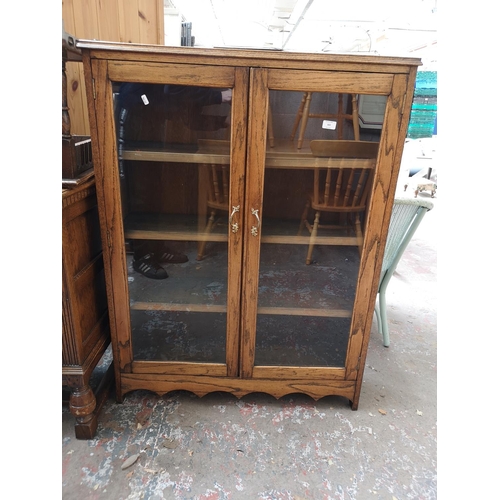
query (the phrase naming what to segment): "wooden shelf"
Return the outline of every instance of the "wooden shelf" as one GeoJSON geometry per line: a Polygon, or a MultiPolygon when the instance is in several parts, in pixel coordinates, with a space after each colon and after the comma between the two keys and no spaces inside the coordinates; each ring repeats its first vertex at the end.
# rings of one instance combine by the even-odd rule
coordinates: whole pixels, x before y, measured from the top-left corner
{"type": "MultiPolygon", "coordinates": [[[[195,215],[190,216],[182,215],[139,213],[128,214],[125,220],[125,238],[176,241],[201,241],[228,242],[228,227],[222,224],[215,227],[213,231],[207,235],[203,232],[206,222],[206,217],[200,218],[195,215]]],[[[262,243],[271,244],[288,244],[309,245],[310,239],[306,229],[303,230],[303,235],[297,236],[298,221],[278,221],[270,219],[265,219],[262,231],[262,243]]],[[[328,245],[353,246],[358,244],[356,236],[345,235],[343,230],[337,230],[338,234],[330,236],[318,236],[315,241],[317,245],[328,245]]]]}
{"type": "Polygon", "coordinates": [[[150,302],[133,302],[130,306],[130,310],[151,311],[186,312],[201,313],[227,313],[227,306],[204,304],[195,304],[191,303],[185,304],[150,302]]]}
{"type": "Polygon", "coordinates": [[[229,164],[229,153],[221,153],[218,149],[201,151],[196,144],[166,144],[147,142],[140,142],[138,143],[129,143],[125,144],[122,154],[122,160],[161,162],[192,163],[229,164]]]}
{"type": "Polygon", "coordinates": [[[125,238],[136,239],[166,240],[175,241],[202,241],[206,239],[209,241],[228,242],[227,226],[216,226],[212,232],[207,236],[202,232],[206,224],[206,219],[195,215],[180,215],[149,213],[132,213],[127,215],[124,222],[125,238]]]}
{"type": "MultiPolygon", "coordinates": [[[[199,147],[195,144],[171,145],[156,143],[135,143],[133,144],[126,144],[122,152],[122,160],[160,162],[207,164],[230,164],[230,159],[229,151],[223,153],[219,147],[199,147]]],[[[267,148],[265,168],[282,169],[309,169],[317,167],[360,168],[375,167],[376,158],[322,158],[314,156],[306,143],[302,149],[296,149],[296,144],[289,141],[278,141],[273,148],[267,148]]]]}
{"type": "MultiPolygon", "coordinates": [[[[161,303],[139,302],[135,302],[130,305],[130,310],[151,311],[178,312],[203,313],[227,313],[227,306],[214,306],[207,304],[183,304],[161,303]]],[[[302,308],[291,307],[287,308],[281,307],[257,307],[257,314],[270,315],[305,316],[318,317],[338,317],[349,318],[353,315],[351,310],[338,309],[302,308]]]]}

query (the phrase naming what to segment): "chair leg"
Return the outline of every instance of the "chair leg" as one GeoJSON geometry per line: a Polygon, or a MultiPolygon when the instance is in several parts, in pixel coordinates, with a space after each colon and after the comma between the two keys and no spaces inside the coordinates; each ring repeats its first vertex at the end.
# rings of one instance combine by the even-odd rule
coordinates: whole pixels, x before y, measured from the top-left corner
{"type": "Polygon", "coordinates": [[[302,148],[305,132],[309,115],[312,93],[308,91],[306,98],[301,121],[299,135],[297,144],[297,148],[300,149],[302,148]]]}
{"type": "Polygon", "coordinates": [[[356,214],[355,227],[356,234],[358,246],[359,253],[361,256],[362,250],[363,240],[363,236],[361,227],[361,223],[360,219],[359,214],[356,214]]]}
{"type": "Polygon", "coordinates": [[[269,146],[274,149],[274,131],[273,125],[272,112],[270,107],[269,105],[268,117],[268,121],[267,130],[269,146]]]}
{"type": "Polygon", "coordinates": [[[203,239],[199,242],[198,247],[198,253],[197,260],[200,261],[204,258],[205,247],[206,247],[208,236],[212,230],[215,223],[215,217],[216,213],[214,209],[213,211],[212,209],[211,214],[206,227],[203,239]]]}
{"type": "Polygon", "coordinates": [[[297,129],[303,115],[303,111],[306,99],[307,93],[304,93],[297,113],[293,127],[293,128],[292,132],[290,136],[290,140],[292,141],[294,140],[297,129]]]}
{"type": "Polygon", "coordinates": [[[358,99],[358,98],[357,94],[353,94],[352,97],[352,114],[353,124],[354,138],[356,141],[360,141],[359,120],[358,99]]]}
{"type": "Polygon", "coordinates": [[[313,228],[311,234],[307,257],[306,260],[306,265],[310,264],[312,260],[312,254],[317,233],[318,229],[320,216],[320,212],[316,212],[313,228]]]}
{"type": "Polygon", "coordinates": [[[382,334],[382,327],[380,314],[378,300],[378,294],[377,296],[377,301],[375,305],[374,312],[376,317],[377,323],[377,327],[379,334],[383,335],[382,334]]]}
{"type": "Polygon", "coordinates": [[[387,318],[386,311],[386,304],[385,289],[379,290],[379,313],[380,317],[381,331],[383,339],[383,344],[385,347],[389,347],[390,343],[387,318]]]}
{"type": "Polygon", "coordinates": [[[310,205],[308,201],[306,204],[302,215],[300,224],[297,236],[300,236],[304,227],[306,224],[307,216],[309,211],[310,205]]]}

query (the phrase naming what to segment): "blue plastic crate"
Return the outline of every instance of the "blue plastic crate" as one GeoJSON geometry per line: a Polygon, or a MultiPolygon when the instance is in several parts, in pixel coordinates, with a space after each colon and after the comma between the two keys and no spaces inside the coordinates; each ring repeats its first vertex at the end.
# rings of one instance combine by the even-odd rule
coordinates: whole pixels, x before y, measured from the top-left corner
{"type": "Polygon", "coordinates": [[[408,126],[407,137],[413,139],[431,137],[435,134],[437,121],[437,72],[433,71],[419,71],[417,74],[409,124],[408,126]]]}

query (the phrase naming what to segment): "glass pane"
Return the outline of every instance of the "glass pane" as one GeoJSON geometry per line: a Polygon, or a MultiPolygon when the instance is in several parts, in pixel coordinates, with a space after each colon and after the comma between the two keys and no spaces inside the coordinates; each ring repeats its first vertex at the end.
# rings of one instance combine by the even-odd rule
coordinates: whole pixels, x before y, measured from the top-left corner
{"type": "Polygon", "coordinates": [[[231,90],[175,85],[124,83],[114,85],[115,116],[119,147],[118,154],[130,301],[133,355],[135,360],[210,362],[225,363],[228,261],[229,153],[231,102],[231,90]]]}
{"type": "Polygon", "coordinates": [[[384,108],[378,126],[367,128],[359,117],[359,96],[347,94],[270,91],[270,114],[272,118],[266,155],[260,264],[259,272],[258,307],[255,359],[255,365],[344,367],[351,323],[367,207],[372,187],[384,108]]]}

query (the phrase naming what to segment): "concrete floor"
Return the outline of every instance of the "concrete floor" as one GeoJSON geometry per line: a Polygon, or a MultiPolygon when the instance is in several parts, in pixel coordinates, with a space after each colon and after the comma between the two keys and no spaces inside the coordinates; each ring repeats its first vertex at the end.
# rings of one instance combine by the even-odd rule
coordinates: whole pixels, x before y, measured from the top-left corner
{"type": "MultiPolygon", "coordinates": [[[[74,438],[74,419],[66,408],[62,414],[62,499],[74,500],[191,499],[195,500],[242,499],[276,500],[325,499],[413,499],[424,500],[437,498],[437,241],[439,204],[436,194],[434,209],[427,214],[405,253],[387,291],[391,347],[384,348],[374,319],[358,412],[352,411],[344,398],[328,397],[316,402],[306,396],[292,395],[277,400],[265,394],[251,394],[239,400],[225,393],[210,394],[201,398],[185,392],[170,393],[162,397],[143,391],[128,394],[122,404],[116,404],[112,396],[101,411],[96,439],[81,441],[74,438]],[[139,459],[124,471],[121,467],[126,459],[139,452],[139,459]]],[[[419,197],[430,199],[430,193],[422,192],[419,197]]]]}

